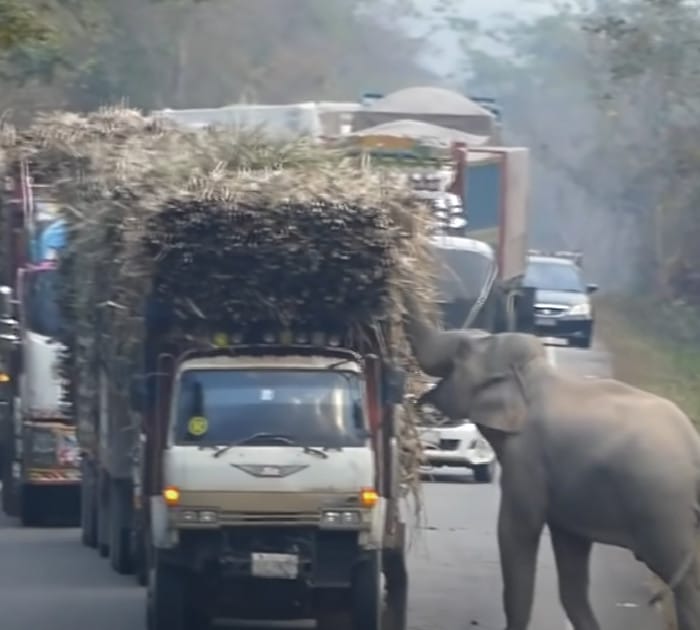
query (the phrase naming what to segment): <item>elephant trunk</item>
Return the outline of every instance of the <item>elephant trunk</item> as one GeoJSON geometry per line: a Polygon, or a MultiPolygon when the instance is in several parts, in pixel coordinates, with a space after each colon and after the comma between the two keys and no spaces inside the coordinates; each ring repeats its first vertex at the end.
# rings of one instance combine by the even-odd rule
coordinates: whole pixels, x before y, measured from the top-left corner
{"type": "Polygon", "coordinates": [[[405,302],[408,311],[405,322],[405,330],[413,353],[419,366],[424,373],[433,377],[444,378],[451,372],[456,349],[455,332],[443,331],[430,324],[425,314],[415,298],[410,294],[405,296],[405,302]]]}

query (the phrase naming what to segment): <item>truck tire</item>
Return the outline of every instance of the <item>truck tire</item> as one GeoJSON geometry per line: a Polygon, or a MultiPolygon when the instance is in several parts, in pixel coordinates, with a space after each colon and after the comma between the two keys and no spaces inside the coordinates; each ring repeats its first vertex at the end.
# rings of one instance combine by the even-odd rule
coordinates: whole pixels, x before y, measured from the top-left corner
{"type": "Polygon", "coordinates": [[[192,592],[192,577],[186,569],[165,563],[156,557],[150,576],[147,597],[147,630],[207,630],[211,625],[205,615],[198,612],[194,605],[195,599],[192,592]]]}
{"type": "Polygon", "coordinates": [[[110,509],[109,513],[110,521],[109,529],[110,535],[109,549],[110,559],[110,564],[114,571],[120,574],[126,575],[133,573],[133,564],[131,540],[132,518],[132,501],[130,483],[118,480],[111,480],[109,496],[110,509]]]}
{"type": "Polygon", "coordinates": [[[386,581],[386,608],[384,622],[384,627],[388,630],[406,630],[407,626],[408,592],[408,574],[404,548],[398,549],[385,549],[383,557],[383,568],[386,581]]]}
{"type": "Polygon", "coordinates": [[[353,575],[351,590],[352,624],[353,630],[381,630],[382,626],[383,608],[382,572],[381,551],[368,551],[355,568],[353,575]]]}
{"type": "Polygon", "coordinates": [[[109,549],[110,533],[109,529],[110,523],[109,476],[103,471],[98,471],[97,478],[98,483],[97,488],[97,505],[98,515],[97,522],[98,552],[101,557],[105,558],[109,557],[109,549]]]}
{"type": "Polygon", "coordinates": [[[148,567],[149,563],[148,554],[148,544],[143,527],[142,521],[139,519],[138,523],[135,527],[132,533],[133,538],[132,545],[132,550],[134,566],[134,571],[137,581],[140,586],[146,586],[148,582],[148,567]]]}
{"type": "Polygon", "coordinates": [[[2,507],[5,514],[11,517],[15,517],[19,515],[19,499],[17,491],[17,485],[12,475],[12,458],[4,464],[8,467],[3,475],[2,500],[2,507]]]}
{"type": "Polygon", "coordinates": [[[81,539],[84,546],[91,548],[97,548],[97,530],[98,524],[96,498],[96,481],[93,467],[89,462],[83,461],[81,473],[82,478],[81,483],[81,539]]]}
{"type": "Polygon", "coordinates": [[[30,486],[25,486],[20,489],[19,503],[20,505],[19,515],[22,526],[27,527],[36,527],[42,525],[43,517],[40,501],[37,501],[35,489],[30,486]]]}

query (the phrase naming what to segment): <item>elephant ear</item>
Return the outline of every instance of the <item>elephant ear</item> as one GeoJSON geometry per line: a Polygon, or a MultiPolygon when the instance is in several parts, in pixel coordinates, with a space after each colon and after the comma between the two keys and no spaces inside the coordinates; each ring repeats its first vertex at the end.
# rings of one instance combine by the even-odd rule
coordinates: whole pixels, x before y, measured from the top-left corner
{"type": "Polygon", "coordinates": [[[518,433],[523,429],[528,413],[528,407],[522,382],[518,374],[519,354],[518,349],[511,347],[513,339],[505,335],[497,335],[485,340],[486,346],[483,351],[484,380],[474,388],[469,417],[477,424],[492,430],[507,433],[518,433]]]}
{"type": "Polygon", "coordinates": [[[516,374],[513,370],[511,374],[494,377],[485,382],[475,393],[472,403],[470,417],[473,422],[486,428],[505,433],[517,433],[522,430],[528,413],[527,405],[520,385],[517,380],[516,374]]]}

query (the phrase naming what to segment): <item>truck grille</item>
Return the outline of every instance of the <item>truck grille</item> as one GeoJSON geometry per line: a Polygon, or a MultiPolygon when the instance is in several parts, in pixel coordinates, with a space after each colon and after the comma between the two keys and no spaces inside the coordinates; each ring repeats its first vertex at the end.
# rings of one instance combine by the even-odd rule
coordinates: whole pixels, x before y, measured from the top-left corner
{"type": "Polygon", "coordinates": [[[219,519],[222,524],[229,525],[263,525],[261,526],[283,525],[318,524],[321,515],[317,512],[242,512],[226,511],[220,513],[219,519]]]}

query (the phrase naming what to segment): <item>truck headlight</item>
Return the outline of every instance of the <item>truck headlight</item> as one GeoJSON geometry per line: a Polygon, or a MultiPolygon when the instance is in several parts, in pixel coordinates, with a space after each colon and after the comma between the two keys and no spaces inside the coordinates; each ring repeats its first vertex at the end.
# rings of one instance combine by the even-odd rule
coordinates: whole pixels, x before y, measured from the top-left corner
{"type": "Polygon", "coordinates": [[[329,510],[323,512],[321,516],[321,527],[358,528],[362,523],[361,513],[359,511],[349,510],[329,510]]]}
{"type": "Polygon", "coordinates": [[[214,511],[209,510],[205,510],[198,513],[198,519],[200,523],[204,523],[211,524],[218,522],[218,514],[214,511]]]}
{"type": "Polygon", "coordinates": [[[190,524],[200,523],[203,524],[216,524],[218,521],[218,514],[212,510],[182,510],[179,515],[181,521],[190,524]]]}
{"type": "Polygon", "coordinates": [[[591,312],[590,304],[588,302],[574,305],[569,309],[568,314],[574,316],[586,316],[584,317],[590,316],[591,312]]]}

